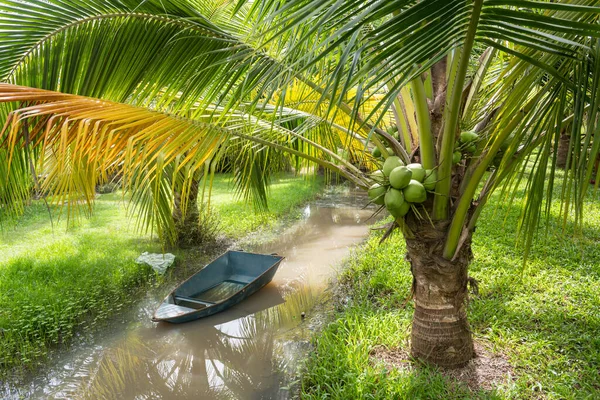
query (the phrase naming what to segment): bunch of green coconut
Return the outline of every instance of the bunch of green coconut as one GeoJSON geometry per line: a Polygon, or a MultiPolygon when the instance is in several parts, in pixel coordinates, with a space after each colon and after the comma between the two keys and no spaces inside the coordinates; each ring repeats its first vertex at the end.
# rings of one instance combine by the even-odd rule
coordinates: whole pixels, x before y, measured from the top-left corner
{"type": "Polygon", "coordinates": [[[470,131],[463,131],[460,135],[459,139],[455,145],[455,151],[453,154],[453,163],[458,164],[462,160],[463,156],[467,156],[472,155],[478,150],[476,145],[480,138],[476,132],[470,131]]]}
{"type": "Polygon", "coordinates": [[[418,163],[414,163],[406,165],[396,156],[390,156],[385,161],[382,169],[377,171],[372,174],[373,179],[377,182],[372,185],[368,191],[368,196],[373,203],[380,205],[385,205],[390,214],[396,218],[402,217],[406,215],[414,203],[423,203],[427,198],[427,191],[432,191],[435,187],[437,180],[437,175],[436,170],[424,169],[422,165],[418,163]]]}

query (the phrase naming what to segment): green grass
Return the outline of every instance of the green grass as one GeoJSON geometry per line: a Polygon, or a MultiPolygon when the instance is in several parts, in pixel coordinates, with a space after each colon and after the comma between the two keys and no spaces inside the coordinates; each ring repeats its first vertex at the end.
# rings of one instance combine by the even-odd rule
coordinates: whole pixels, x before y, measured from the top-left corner
{"type": "Polygon", "coordinates": [[[139,238],[131,231],[127,229],[129,224],[115,194],[101,196],[97,201],[95,213],[90,219],[83,219],[67,231],[65,223],[55,221],[54,230],[51,226],[45,207],[40,202],[30,206],[14,228],[6,229],[0,236],[0,329],[0,368],[9,372],[15,367],[32,368],[41,363],[53,345],[68,342],[77,331],[90,329],[128,304],[131,294],[150,280],[152,276],[151,269],[131,262],[143,251],[160,251],[161,245],[147,237],[139,238]]]}
{"type": "MultiPolygon", "coordinates": [[[[597,196],[590,195],[586,202],[587,212],[582,235],[571,238],[570,232],[564,235],[555,219],[551,223],[549,236],[541,236],[535,243],[527,267],[523,267],[521,251],[515,247],[516,233],[515,228],[520,210],[516,205],[511,210],[497,205],[499,200],[496,196],[480,220],[474,239],[473,247],[475,258],[470,268],[470,275],[479,280],[480,294],[472,297],[469,306],[469,315],[475,338],[496,352],[505,354],[513,369],[514,381],[489,391],[483,390],[472,391],[462,384],[445,377],[434,368],[424,367],[413,369],[386,369],[383,365],[370,359],[369,354],[377,347],[408,349],[412,302],[401,308],[409,295],[411,279],[408,263],[404,259],[405,244],[400,235],[396,234],[383,245],[377,245],[381,233],[374,233],[367,243],[354,253],[340,277],[340,289],[348,297],[348,305],[338,310],[332,320],[314,340],[315,348],[307,363],[302,385],[303,399],[440,399],[501,398],[600,399],[600,263],[600,203],[597,196]]],[[[557,216],[559,204],[552,204],[552,213],[557,216]]]]}
{"type": "Polygon", "coordinates": [[[269,189],[268,211],[260,213],[256,213],[252,205],[246,203],[240,199],[234,201],[231,196],[233,188],[233,179],[228,175],[223,175],[213,183],[213,191],[211,203],[215,208],[221,223],[221,229],[228,237],[239,238],[251,232],[258,230],[267,230],[275,226],[284,215],[294,217],[299,217],[298,206],[314,197],[317,192],[321,190],[324,182],[319,178],[301,178],[290,176],[283,176],[273,182],[269,189]]]}
{"type": "MultiPolygon", "coordinates": [[[[67,343],[76,333],[90,330],[138,298],[154,279],[154,273],[150,268],[135,264],[134,260],[142,251],[161,252],[162,248],[159,242],[147,235],[141,236],[133,230],[134,224],[127,216],[119,194],[101,195],[96,202],[94,214],[89,218],[81,218],[68,230],[64,221],[54,221],[54,229],[51,225],[46,208],[38,201],[26,208],[26,214],[14,224],[0,232],[0,376],[33,369],[43,363],[48,352],[58,344],[67,343]]],[[[263,226],[272,226],[279,219],[316,194],[322,188],[320,180],[308,182],[304,178],[283,175],[275,181],[270,193],[271,207],[269,214],[256,215],[252,208],[235,199],[228,175],[215,177],[213,205],[222,219],[223,231],[238,238],[263,226]]],[[[186,251],[176,251],[179,260],[185,260],[186,251]]]]}

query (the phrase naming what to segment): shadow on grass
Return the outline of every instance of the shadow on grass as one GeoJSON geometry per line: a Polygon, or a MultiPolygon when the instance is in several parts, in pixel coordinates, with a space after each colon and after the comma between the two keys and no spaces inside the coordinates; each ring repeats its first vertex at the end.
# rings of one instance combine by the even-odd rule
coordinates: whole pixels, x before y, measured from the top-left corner
{"type": "Polygon", "coordinates": [[[473,375],[477,373],[474,369],[469,377],[471,389],[468,385],[443,373],[439,369],[412,362],[407,355],[410,318],[410,312],[384,312],[376,308],[356,307],[347,310],[341,317],[327,327],[314,343],[315,347],[304,373],[303,388],[303,399],[368,399],[465,399],[469,398],[488,399],[502,398],[495,389],[489,390],[472,383],[482,378],[473,375]],[[399,354],[395,360],[391,360],[381,354],[399,354]]]}
{"type": "Polygon", "coordinates": [[[600,287],[600,251],[597,240],[600,235],[597,217],[589,218],[583,231],[583,236],[569,237],[573,232],[573,225],[568,226],[566,235],[560,235],[562,227],[556,220],[551,220],[551,233],[547,236],[541,235],[534,244],[527,265],[523,266],[522,253],[515,249],[516,223],[520,209],[514,206],[505,225],[494,226],[494,219],[482,218],[474,239],[475,258],[469,273],[480,281],[480,295],[473,297],[470,306],[470,321],[476,337],[483,337],[492,342],[496,348],[505,349],[519,377],[516,382],[518,397],[533,397],[546,396],[560,398],[572,398],[574,388],[579,397],[600,398],[600,340],[596,337],[600,329],[600,299],[595,288],[600,287]]]}

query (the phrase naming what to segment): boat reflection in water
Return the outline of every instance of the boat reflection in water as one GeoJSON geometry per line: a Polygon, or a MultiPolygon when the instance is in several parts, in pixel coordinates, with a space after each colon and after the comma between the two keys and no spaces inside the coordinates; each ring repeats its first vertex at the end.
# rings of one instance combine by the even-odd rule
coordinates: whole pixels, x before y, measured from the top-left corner
{"type": "Polygon", "coordinates": [[[299,310],[310,309],[316,299],[309,286],[298,288],[289,294],[284,301],[275,285],[268,285],[256,296],[249,298],[240,309],[181,325],[161,324],[155,329],[134,330],[101,354],[101,359],[96,362],[94,371],[89,371],[88,377],[69,393],[62,393],[67,398],[96,399],[121,398],[126,399],[183,399],[196,398],[201,399],[288,398],[287,390],[280,389],[288,385],[289,372],[285,352],[286,341],[281,332],[298,324],[301,319],[299,310]],[[282,340],[275,340],[276,333],[282,340]]]}

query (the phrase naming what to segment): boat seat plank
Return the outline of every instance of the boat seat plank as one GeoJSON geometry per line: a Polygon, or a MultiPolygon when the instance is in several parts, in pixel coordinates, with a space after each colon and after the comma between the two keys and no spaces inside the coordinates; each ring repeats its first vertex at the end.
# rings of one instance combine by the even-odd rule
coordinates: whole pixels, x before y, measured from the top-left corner
{"type": "Polygon", "coordinates": [[[169,318],[185,314],[196,311],[195,309],[177,305],[176,304],[162,303],[155,313],[155,317],[159,319],[164,318],[169,318]]]}
{"type": "Polygon", "coordinates": [[[200,300],[196,298],[184,296],[175,295],[177,296],[174,296],[175,300],[181,300],[206,306],[214,305],[216,303],[207,301],[200,300]]]}
{"type": "Polygon", "coordinates": [[[250,276],[238,274],[234,275],[231,275],[227,280],[227,281],[235,283],[244,284],[244,285],[248,284],[257,278],[254,276],[250,276]]]}

